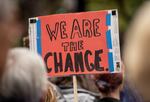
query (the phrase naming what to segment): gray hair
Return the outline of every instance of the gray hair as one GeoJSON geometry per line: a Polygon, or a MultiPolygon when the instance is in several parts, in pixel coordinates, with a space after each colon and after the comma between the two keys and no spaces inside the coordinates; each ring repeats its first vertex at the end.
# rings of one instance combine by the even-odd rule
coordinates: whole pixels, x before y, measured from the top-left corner
{"type": "Polygon", "coordinates": [[[16,48],[11,50],[10,49],[8,56],[7,64],[6,68],[7,68],[2,78],[1,89],[1,94],[9,98],[9,97],[13,97],[11,96],[15,95],[17,99],[17,97],[21,97],[23,100],[20,102],[39,102],[39,101],[41,97],[47,89],[47,80],[46,69],[43,61],[41,57],[38,55],[34,53],[29,51],[28,49],[22,48],[16,48]]]}

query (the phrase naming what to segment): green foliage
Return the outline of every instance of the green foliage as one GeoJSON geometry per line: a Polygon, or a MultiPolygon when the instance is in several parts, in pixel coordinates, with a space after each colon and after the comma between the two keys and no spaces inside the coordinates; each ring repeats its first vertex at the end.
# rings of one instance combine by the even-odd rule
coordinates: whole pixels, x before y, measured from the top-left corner
{"type": "Polygon", "coordinates": [[[101,10],[108,9],[118,9],[119,15],[119,22],[120,32],[125,32],[127,27],[135,12],[144,1],[145,0],[87,0],[86,10],[89,11],[101,10]]]}

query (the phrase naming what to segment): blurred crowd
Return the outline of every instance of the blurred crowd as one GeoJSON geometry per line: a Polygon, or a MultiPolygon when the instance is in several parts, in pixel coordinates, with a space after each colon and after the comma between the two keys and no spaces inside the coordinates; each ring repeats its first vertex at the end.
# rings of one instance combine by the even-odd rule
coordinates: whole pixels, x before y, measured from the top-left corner
{"type": "MultiPolygon", "coordinates": [[[[52,78],[48,78],[46,72],[46,68],[44,63],[41,57],[37,54],[29,50],[28,47],[29,46],[28,37],[23,37],[28,35],[28,18],[36,16],[44,15],[48,15],[50,11],[56,10],[57,6],[64,6],[64,8],[58,9],[55,13],[60,13],[64,9],[68,9],[68,12],[77,12],[84,11],[85,2],[77,0],[72,1],[70,0],[65,0],[61,1],[57,0],[42,0],[45,2],[41,2],[41,0],[0,0],[0,102],[72,102],[74,101],[72,77],[70,76],[66,77],[52,78]],[[15,47],[19,43],[19,47],[15,47]]],[[[150,1],[146,1],[137,11],[134,16],[134,18],[130,24],[130,25],[125,33],[124,40],[124,48],[122,51],[122,73],[101,74],[91,75],[77,75],[78,85],[78,94],[79,102],[150,102],[150,77],[150,48],[149,44],[150,36],[150,32],[149,28],[150,24],[150,1]]]]}

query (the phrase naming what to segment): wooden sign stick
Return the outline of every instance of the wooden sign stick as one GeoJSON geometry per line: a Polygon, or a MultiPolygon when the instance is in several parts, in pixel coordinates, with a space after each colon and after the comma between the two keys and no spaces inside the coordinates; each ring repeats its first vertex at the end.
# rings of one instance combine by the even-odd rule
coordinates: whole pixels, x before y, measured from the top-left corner
{"type": "Polygon", "coordinates": [[[77,79],[76,75],[73,75],[73,83],[74,95],[74,102],[78,102],[78,94],[77,83],[77,79]]]}

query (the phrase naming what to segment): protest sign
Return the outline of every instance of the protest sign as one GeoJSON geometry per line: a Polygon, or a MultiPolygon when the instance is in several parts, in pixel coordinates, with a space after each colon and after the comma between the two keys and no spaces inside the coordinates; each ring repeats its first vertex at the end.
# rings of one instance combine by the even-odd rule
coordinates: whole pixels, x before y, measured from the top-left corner
{"type": "Polygon", "coordinates": [[[54,15],[42,16],[31,18],[29,20],[29,33],[30,49],[33,51],[37,52],[41,55],[44,60],[47,67],[48,75],[51,76],[60,76],[80,74],[93,74],[100,73],[119,72],[121,71],[121,67],[120,50],[119,44],[118,21],[118,14],[117,10],[104,10],[102,11],[89,12],[75,13],[58,14],[54,15]]]}

